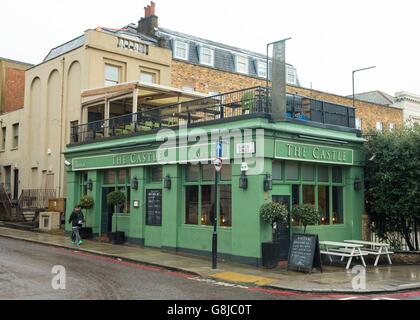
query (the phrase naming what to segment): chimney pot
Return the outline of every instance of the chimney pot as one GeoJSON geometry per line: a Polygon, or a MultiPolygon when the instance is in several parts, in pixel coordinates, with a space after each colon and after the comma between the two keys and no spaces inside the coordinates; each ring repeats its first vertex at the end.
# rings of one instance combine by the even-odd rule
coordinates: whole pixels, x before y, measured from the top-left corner
{"type": "Polygon", "coordinates": [[[150,15],[155,15],[155,9],[156,5],[155,2],[151,1],[150,8],[150,15]]]}

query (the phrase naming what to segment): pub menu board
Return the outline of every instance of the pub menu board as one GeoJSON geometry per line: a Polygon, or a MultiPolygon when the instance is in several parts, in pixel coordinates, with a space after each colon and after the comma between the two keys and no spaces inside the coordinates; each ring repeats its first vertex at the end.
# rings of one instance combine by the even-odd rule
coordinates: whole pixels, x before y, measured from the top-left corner
{"type": "Polygon", "coordinates": [[[147,190],[146,197],[147,197],[146,202],[146,219],[147,225],[152,226],[161,226],[162,224],[162,190],[147,190]]]}
{"type": "Polygon", "coordinates": [[[288,265],[288,270],[311,273],[314,268],[320,268],[322,273],[322,266],[319,241],[318,235],[304,234],[294,234],[291,242],[289,254],[288,265]]]}

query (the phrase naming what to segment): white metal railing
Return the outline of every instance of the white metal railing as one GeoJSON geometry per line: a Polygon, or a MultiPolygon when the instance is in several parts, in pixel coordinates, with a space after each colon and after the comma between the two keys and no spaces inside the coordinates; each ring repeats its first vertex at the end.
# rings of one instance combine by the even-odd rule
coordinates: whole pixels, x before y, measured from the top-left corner
{"type": "MultiPolygon", "coordinates": [[[[399,233],[395,232],[396,233],[389,234],[388,237],[388,241],[384,241],[387,243],[391,245],[392,250],[410,251],[409,250],[409,248],[404,237],[399,233]]],[[[374,242],[383,242],[383,239],[380,239],[378,235],[376,233],[372,232],[371,233],[371,241],[374,242]]],[[[418,231],[417,236],[419,240],[420,238],[420,231],[418,231]]],[[[414,239],[414,232],[412,232],[412,236],[411,234],[412,239],[414,239]]]]}
{"type": "Polygon", "coordinates": [[[120,48],[131,51],[140,53],[141,54],[148,55],[149,53],[149,46],[146,44],[140,42],[125,38],[118,38],[118,48],[120,48]]]}

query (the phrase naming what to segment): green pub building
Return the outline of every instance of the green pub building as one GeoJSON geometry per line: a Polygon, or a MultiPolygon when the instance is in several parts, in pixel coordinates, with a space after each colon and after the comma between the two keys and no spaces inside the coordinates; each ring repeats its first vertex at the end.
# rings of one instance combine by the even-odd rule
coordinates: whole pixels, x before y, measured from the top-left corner
{"type": "MultiPolygon", "coordinates": [[[[95,235],[105,235],[116,230],[124,232],[128,242],[161,249],[211,256],[213,221],[217,216],[219,257],[254,265],[260,265],[262,256],[261,243],[273,240],[272,227],[262,222],[258,211],[262,204],[273,201],[285,203],[290,207],[296,204],[313,203],[323,215],[318,225],[308,227],[307,232],[318,234],[321,240],[339,241],[349,239],[361,239],[364,208],[363,171],[364,159],[361,134],[355,127],[355,109],[288,94],[286,120],[273,122],[271,112],[271,94],[268,88],[258,87],[196,100],[159,105],[158,100],[141,98],[137,89],[132,94],[123,96],[113,93],[116,99],[109,101],[106,92],[94,99],[95,103],[103,102],[113,116],[73,127],[65,157],[71,165],[67,166],[67,216],[85,193],[91,195],[95,201],[94,207],[87,212],[87,226],[92,228],[95,235]],[[215,186],[215,171],[213,163],[216,155],[216,143],[221,135],[223,143],[223,166],[217,189],[217,204],[214,206],[215,186]],[[126,196],[126,204],[116,210],[105,202],[107,194],[120,189],[126,196]],[[133,103],[137,112],[131,112],[133,103]]],[[[297,222],[290,219],[290,227],[279,232],[287,248],[291,233],[303,231],[297,222]]],[[[87,109],[88,118],[98,119],[95,108],[87,109]]]]}

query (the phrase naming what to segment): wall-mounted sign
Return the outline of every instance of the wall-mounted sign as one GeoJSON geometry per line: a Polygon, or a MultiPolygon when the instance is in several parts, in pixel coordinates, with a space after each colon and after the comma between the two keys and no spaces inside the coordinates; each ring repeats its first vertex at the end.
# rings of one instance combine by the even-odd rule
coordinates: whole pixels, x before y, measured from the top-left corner
{"type": "Polygon", "coordinates": [[[236,144],[236,154],[254,154],[255,152],[255,142],[248,142],[246,143],[240,143],[236,144]]]}
{"type": "Polygon", "coordinates": [[[308,144],[296,143],[284,141],[276,141],[275,146],[275,157],[278,159],[294,160],[312,162],[329,163],[343,165],[354,165],[354,150],[349,149],[308,144]]]}
{"type": "Polygon", "coordinates": [[[133,203],[133,207],[136,208],[140,208],[140,201],[136,200],[134,200],[133,203]]]}

